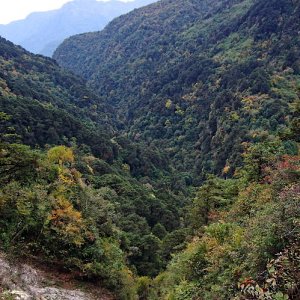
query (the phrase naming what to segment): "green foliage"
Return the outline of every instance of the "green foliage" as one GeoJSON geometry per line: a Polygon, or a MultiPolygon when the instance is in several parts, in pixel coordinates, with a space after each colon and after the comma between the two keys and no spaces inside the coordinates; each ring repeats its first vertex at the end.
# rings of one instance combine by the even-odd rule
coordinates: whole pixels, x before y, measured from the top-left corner
{"type": "Polygon", "coordinates": [[[279,156],[285,153],[284,147],[282,143],[279,139],[272,139],[272,137],[269,137],[270,140],[263,142],[255,144],[250,145],[250,146],[244,153],[245,170],[247,175],[247,180],[251,181],[252,180],[257,181],[261,180],[264,176],[264,168],[269,165],[277,161],[279,156]]]}
{"type": "Polygon", "coordinates": [[[230,179],[225,180],[216,177],[210,176],[200,188],[197,193],[192,206],[190,210],[190,223],[194,229],[198,229],[219,217],[218,213],[216,211],[220,212],[227,209],[230,205],[238,192],[238,185],[239,183],[234,180],[230,179]]]}
{"type": "Polygon", "coordinates": [[[151,284],[152,282],[150,278],[148,277],[139,277],[137,281],[137,292],[139,299],[140,300],[148,300],[150,296],[151,290],[151,284]]]}
{"type": "Polygon", "coordinates": [[[11,144],[2,146],[2,152],[6,154],[0,158],[0,164],[5,166],[10,165],[13,160],[15,168],[9,168],[9,176],[5,176],[5,181],[0,190],[0,232],[1,248],[12,252],[16,251],[28,254],[42,256],[44,260],[71,270],[78,270],[82,276],[88,278],[101,279],[106,286],[117,293],[120,299],[134,299],[134,279],[125,263],[125,257],[123,252],[120,248],[119,235],[115,225],[113,205],[103,198],[101,194],[85,185],[78,171],[65,163],[74,161],[72,149],[61,146],[52,148],[48,151],[47,156],[40,152],[31,150],[28,146],[11,144]],[[56,168],[56,172],[52,173],[52,168],[56,168]],[[58,171],[56,163],[60,163],[58,171]],[[36,162],[33,166],[32,159],[36,162]]]}
{"type": "Polygon", "coordinates": [[[152,233],[161,240],[167,235],[167,232],[165,228],[161,223],[157,223],[152,229],[152,233]]]}
{"type": "Polygon", "coordinates": [[[66,163],[73,163],[74,161],[74,157],[72,149],[68,148],[65,146],[57,146],[50,149],[47,154],[49,160],[53,163],[57,163],[62,167],[63,164],[66,163]]]}
{"type": "Polygon", "coordinates": [[[175,0],[159,2],[116,19],[102,32],[85,34],[68,39],[56,52],[55,56],[61,64],[85,77],[98,96],[88,90],[82,80],[59,68],[53,60],[32,55],[4,40],[0,39],[0,240],[2,249],[39,256],[49,262],[78,273],[83,278],[100,282],[115,292],[118,299],[219,299],[299,299],[299,182],[300,178],[299,139],[299,92],[300,88],[299,39],[299,1],[251,0],[223,1],[194,0],[184,1],[175,0]],[[191,185],[199,186],[191,203],[191,185]],[[22,144],[35,146],[36,150],[22,144]]]}
{"type": "Polygon", "coordinates": [[[157,299],[218,299],[297,299],[299,295],[299,242],[300,238],[299,223],[300,218],[299,201],[299,155],[282,155],[282,148],[264,142],[248,147],[245,167],[240,171],[239,178],[229,180],[210,178],[200,189],[191,210],[195,220],[199,219],[194,236],[185,249],[174,256],[163,275],[157,277],[155,289],[157,299]],[[257,177],[253,177],[249,157],[252,157],[253,167],[258,166],[264,171],[257,177]],[[203,222],[203,214],[212,216],[203,222]],[[203,199],[208,199],[205,205],[203,199]]]}
{"type": "MultiPolygon", "coordinates": [[[[113,118],[112,109],[86,87],[83,80],[63,70],[51,59],[33,55],[5,40],[0,38],[0,186],[3,199],[2,241],[5,247],[27,241],[30,246],[35,237],[40,239],[38,246],[33,246],[35,253],[43,253],[57,261],[66,255],[65,266],[76,266],[87,276],[105,277],[108,282],[115,276],[130,281],[132,276],[123,267],[121,276],[118,272],[108,274],[113,259],[102,265],[95,266],[96,262],[103,259],[99,251],[102,246],[92,244],[98,239],[107,239],[115,247],[121,250],[133,272],[145,275],[156,275],[166,263],[161,254],[159,238],[151,234],[151,229],[160,221],[165,230],[162,235],[178,227],[185,196],[177,191],[185,189],[185,184],[179,185],[174,194],[171,188],[177,185],[177,179],[173,175],[166,156],[155,147],[136,144],[113,130],[121,124],[113,118]],[[42,234],[29,236],[34,230],[42,234]],[[11,223],[7,222],[6,215],[11,217],[11,223]],[[16,208],[12,213],[9,206],[16,208]],[[29,146],[40,150],[33,151],[29,146]],[[13,193],[14,188],[20,192],[13,193]]],[[[119,289],[119,285],[115,279],[114,290],[119,289]]]]}
{"type": "MultiPolygon", "coordinates": [[[[242,163],[243,142],[257,141],[257,132],[268,131],[274,134],[287,130],[291,112],[288,105],[299,99],[299,61],[300,45],[298,32],[299,24],[299,1],[271,1],[255,0],[220,1],[195,0],[185,1],[176,0],[158,2],[130,13],[113,21],[101,32],[84,34],[69,38],[56,50],[54,57],[62,65],[87,79],[89,85],[100,95],[103,100],[115,107],[119,117],[125,124],[123,130],[132,140],[161,149],[168,157],[173,168],[182,173],[187,170],[192,175],[189,183],[199,184],[208,173],[231,176],[242,163]],[[222,174],[223,168],[230,166],[228,174],[222,174]]],[[[294,120],[293,130],[297,132],[297,121],[294,120]]]]}
{"type": "Polygon", "coordinates": [[[0,300],[15,300],[15,296],[10,293],[11,292],[5,291],[1,291],[0,294],[0,300]]]}
{"type": "Polygon", "coordinates": [[[166,227],[170,230],[176,228],[173,215],[179,214],[179,208],[173,207],[169,197],[160,191],[145,187],[117,166],[113,167],[89,154],[85,156],[77,156],[74,150],[65,146],[55,146],[47,151],[33,150],[24,145],[2,143],[0,161],[2,175],[0,185],[0,232],[1,250],[24,253],[41,256],[44,260],[70,270],[78,270],[84,278],[99,280],[118,295],[119,299],[135,299],[136,289],[134,280],[135,274],[128,268],[125,257],[135,273],[156,276],[167,262],[161,251],[163,238],[168,234],[166,227]],[[165,215],[163,225],[159,223],[160,217],[165,215]],[[75,167],[80,165],[82,175],[75,167]],[[157,235],[151,234],[151,225],[157,235]]]}
{"type": "Polygon", "coordinates": [[[50,144],[50,145],[65,144],[69,145],[74,137],[79,144],[87,144],[93,152],[107,160],[114,158],[113,146],[108,137],[112,132],[110,108],[102,103],[98,97],[87,89],[83,80],[63,70],[51,59],[33,55],[21,48],[16,46],[0,37],[0,127],[1,141],[14,142],[22,142],[32,146],[50,144]]]}
{"type": "Polygon", "coordinates": [[[0,186],[8,183],[13,180],[18,180],[24,182],[29,182],[35,179],[36,175],[36,170],[38,166],[39,154],[38,152],[31,151],[29,147],[24,145],[16,144],[10,144],[0,143],[0,186]]]}

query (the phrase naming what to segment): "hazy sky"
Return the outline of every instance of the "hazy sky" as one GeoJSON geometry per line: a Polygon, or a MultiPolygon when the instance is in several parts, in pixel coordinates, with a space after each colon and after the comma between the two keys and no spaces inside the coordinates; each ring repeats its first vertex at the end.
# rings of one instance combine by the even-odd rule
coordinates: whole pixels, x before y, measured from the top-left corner
{"type": "MultiPolygon", "coordinates": [[[[0,12],[0,24],[6,24],[14,20],[22,19],[32,12],[41,11],[45,11],[60,8],[64,4],[74,0],[0,0],[1,7],[0,12]]],[[[133,0],[120,0],[125,2],[133,0]]],[[[110,1],[108,0],[100,0],[103,1],[110,1]]],[[[80,0],[83,1],[85,0],[80,0]]]]}

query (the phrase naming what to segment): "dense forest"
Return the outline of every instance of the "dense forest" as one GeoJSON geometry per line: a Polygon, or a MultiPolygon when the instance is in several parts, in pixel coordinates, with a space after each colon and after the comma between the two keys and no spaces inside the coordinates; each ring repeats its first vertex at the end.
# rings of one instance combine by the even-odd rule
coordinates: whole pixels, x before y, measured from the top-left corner
{"type": "Polygon", "coordinates": [[[181,172],[189,171],[195,183],[204,178],[206,173],[222,174],[223,168],[229,166],[231,176],[236,167],[241,165],[242,143],[257,140],[261,131],[276,132],[284,130],[289,113],[288,105],[297,98],[293,87],[299,83],[299,1],[252,1],[247,0],[223,1],[218,0],[210,1],[199,0],[181,1],[172,0],[159,2],[118,18],[109,24],[103,31],[75,36],[67,40],[56,50],[54,57],[61,65],[83,75],[88,81],[89,86],[95,90],[105,102],[117,107],[119,117],[126,125],[125,131],[132,139],[147,144],[159,146],[171,158],[174,168],[181,172]]]}
{"type": "Polygon", "coordinates": [[[260,300],[297,300],[300,296],[300,155],[299,151],[300,121],[300,0],[187,0],[163,0],[113,20],[103,31],[78,35],[67,39],[54,53],[55,60],[32,54],[4,39],[0,41],[0,250],[17,257],[29,257],[75,274],[80,280],[106,287],[120,300],[260,300]]]}
{"type": "Polygon", "coordinates": [[[0,44],[1,80],[0,125],[1,134],[0,171],[1,175],[0,184],[0,228],[1,248],[7,251],[40,257],[80,272],[81,276],[89,278],[94,277],[102,280],[104,285],[116,292],[119,297],[126,299],[125,294],[130,293],[131,273],[155,276],[165,266],[173,246],[184,242],[184,231],[181,227],[180,220],[185,202],[185,195],[190,193],[177,186],[177,176],[168,165],[168,159],[154,147],[144,149],[120,135],[116,134],[113,108],[102,102],[100,98],[87,89],[83,81],[59,67],[53,60],[32,54],[1,38],[0,44]]]}

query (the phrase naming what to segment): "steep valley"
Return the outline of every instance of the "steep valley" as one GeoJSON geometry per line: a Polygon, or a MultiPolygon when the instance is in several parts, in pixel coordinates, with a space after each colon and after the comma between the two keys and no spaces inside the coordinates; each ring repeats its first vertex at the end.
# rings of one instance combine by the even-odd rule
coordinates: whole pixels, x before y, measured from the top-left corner
{"type": "MultiPolygon", "coordinates": [[[[20,261],[29,259],[38,273],[43,264],[50,276],[58,270],[73,280],[69,287],[60,282],[36,281],[33,287],[20,288],[23,263],[17,264],[17,288],[35,299],[67,299],[73,293],[80,300],[97,297],[97,290],[118,300],[297,300],[300,296],[300,156],[299,152],[300,120],[300,0],[162,0],[116,18],[101,31],[71,36],[59,46],[52,59],[32,54],[4,39],[0,41],[0,253],[10,253],[10,258],[20,261]],[[45,289],[49,292],[60,290],[62,294],[43,294],[45,289]],[[37,289],[43,293],[36,295],[32,292],[37,289]]],[[[13,278],[8,285],[0,282],[0,300],[12,300],[13,278]]],[[[0,272],[14,273],[15,267],[0,254],[0,272]]]]}
{"type": "Polygon", "coordinates": [[[299,71],[299,10],[298,1],[212,1],[193,0],[189,1],[161,1],[118,18],[108,25],[103,31],[75,36],[67,40],[56,50],[54,57],[61,65],[84,76],[88,81],[88,85],[96,91],[102,99],[116,108],[126,127],[125,131],[131,138],[146,144],[158,146],[170,156],[174,167],[179,171],[189,170],[197,182],[196,177],[202,179],[206,173],[220,174],[225,166],[231,165],[230,175],[241,162],[242,143],[252,141],[254,132],[267,130],[274,132],[285,126],[285,117],[289,115],[288,103],[293,102],[294,98],[280,92],[285,82],[297,82],[299,71]],[[278,76],[283,77],[281,82],[277,82],[278,76]],[[248,101],[252,102],[249,109],[248,101]]]}

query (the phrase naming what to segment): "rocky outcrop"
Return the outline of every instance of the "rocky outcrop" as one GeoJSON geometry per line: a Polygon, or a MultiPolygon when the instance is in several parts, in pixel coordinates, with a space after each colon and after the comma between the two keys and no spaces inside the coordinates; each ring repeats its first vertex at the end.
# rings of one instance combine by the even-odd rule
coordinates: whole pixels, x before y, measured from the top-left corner
{"type": "Polygon", "coordinates": [[[109,300],[113,299],[109,295],[101,294],[101,292],[97,293],[97,296],[75,289],[67,289],[55,286],[55,283],[51,280],[41,271],[27,264],[17,263],[13,263],[6,259],[4,255],[0,255],[0,299],[10,299],[12,298],[16,300],[96,300],[94,299],[103,300],[109,300]]]}

